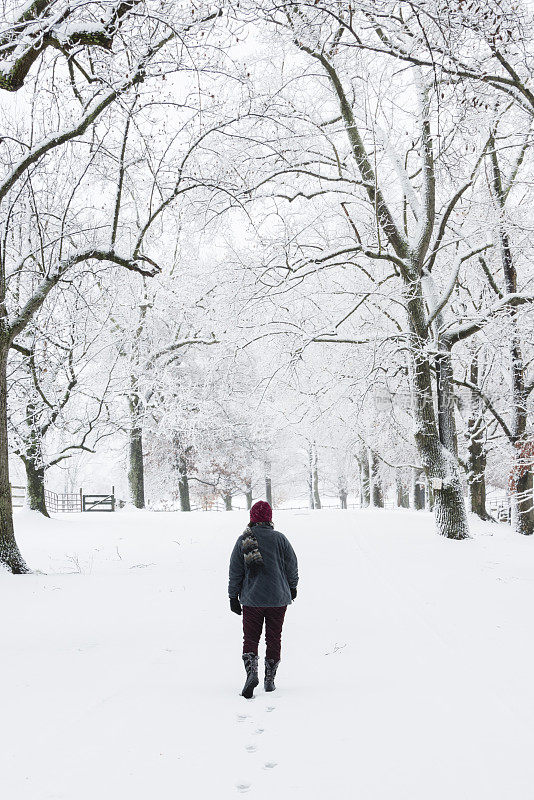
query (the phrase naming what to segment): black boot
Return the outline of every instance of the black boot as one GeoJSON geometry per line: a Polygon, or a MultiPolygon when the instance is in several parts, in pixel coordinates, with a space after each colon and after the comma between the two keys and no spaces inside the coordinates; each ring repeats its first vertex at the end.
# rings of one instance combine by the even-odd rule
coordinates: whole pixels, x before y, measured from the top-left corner
{"type": "Polygon", "coordinates": [[[271,692],[275,690],[274,680],[278,666],[281,661],[276,661],[272,659],[265,659],[265,674],[264,687],[266,692],[271,692]]]}
{"type": "Polygon", "coordinates": [[[252,653],[246,653],[242,656],[247,674],[246,682],[242,691],[242,696],[248,699],[252,698],[254,689],[259,684],[258,673],[258,656],[252,653]]]}

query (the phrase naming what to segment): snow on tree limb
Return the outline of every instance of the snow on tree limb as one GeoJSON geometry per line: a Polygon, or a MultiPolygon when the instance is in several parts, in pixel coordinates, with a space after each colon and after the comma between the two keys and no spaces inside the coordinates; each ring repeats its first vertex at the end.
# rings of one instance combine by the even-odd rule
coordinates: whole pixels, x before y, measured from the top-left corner
{"type": "Polygon", "coordinates": [[[59,5],[53,0],[35,0],[24,12],[3,34],[0,40],[0,88],[14,93],[21,88],[34,62],[49,48],[57,49],[68,54],[76,47],[96,46],[107,50],[111,49],[114,37],[120,26],[140,0],[128,0],[124,2],[113,3],[99,23],[88,20],[79,19],[77,11],[84,6],[80,3],[59,5]]]}
{"type": "Polygon", "coordinates": [[[36,312],[42,305],[53,287],[57,285],[70,269],[83,262],[93,260],[113,263],[145,276],[151,277],[158,271],[154,267],[150,270],[143,267],[142,261],[147,259],[138,258],[133,260],[121,256],[112,251],[104,251],[95,249],[78,253],[71,257],[59,263],[53,272],[42,281],[32,296],[26,303],[17,316],[8,326],[8,338],[10,343],[22,332],[36,312]]]}

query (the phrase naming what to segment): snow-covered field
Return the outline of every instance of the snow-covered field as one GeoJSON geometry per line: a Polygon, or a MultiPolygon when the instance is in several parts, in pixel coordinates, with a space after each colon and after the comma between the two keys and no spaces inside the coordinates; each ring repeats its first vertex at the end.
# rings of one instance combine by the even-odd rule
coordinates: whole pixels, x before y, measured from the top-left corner
{"type": "Polygon", "coordinates": [[[288,610],[277,692],[247,701],[238,695],[245,677],[240,655],[241,621],[229,611],[226,590],[228,553],[247,520],[242,513],[123,513],[79,516],[46,522],[24,511],[17,518],[18,537],[29,564],[45,573],[22,577],[0,574],[0,601],[2,609],[0,779],[3,797],[15,800],[230,798],[246,792],[253,798],[358,798],[362,800],[528,800],[533,796],[534,648],[534,540],[514,538],[505,526],[478,525],[473,540],[457,544],[435,536],[429,514],[405,512],[327,511],[323,512],[279,512],[274,521],[289,536],[299,556],[301,578],[297,602],[288,610]]]}

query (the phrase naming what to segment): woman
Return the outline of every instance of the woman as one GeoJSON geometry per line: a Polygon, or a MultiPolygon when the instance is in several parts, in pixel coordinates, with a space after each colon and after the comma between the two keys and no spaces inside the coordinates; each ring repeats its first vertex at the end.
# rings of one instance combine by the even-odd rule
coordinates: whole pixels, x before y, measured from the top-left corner
{"type": "Polygon", "coordinates": [[[241,694],[249,700],[253,695],[254,689],[258,684],[258,648],[264,621],[266,630],[265,691],[273,691],[275,674],[280,661],[282,627],[287,606],[297,597],[298,571],[297,558],[291,545],[285,536],[273,528],[271,506],[266,501],[257,501],[250,510],[250,523],[235,544],[230,560],[229,581],[230,609],[237,614],[243,613],[243,629],[244,633],[243,656],[247,677],[241,694]]]}

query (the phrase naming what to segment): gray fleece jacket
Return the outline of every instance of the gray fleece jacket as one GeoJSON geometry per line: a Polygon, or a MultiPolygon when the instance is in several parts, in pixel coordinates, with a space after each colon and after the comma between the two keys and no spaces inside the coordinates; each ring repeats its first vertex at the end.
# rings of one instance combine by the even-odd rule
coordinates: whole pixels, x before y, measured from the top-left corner
{"type": "Polygon", "coordinates": [[[286,536],[267,525],[257,524],[253,529],[264,564],[263,568],[254,573],[245,566],[242,547],[243,533],[238,539],[231,554],[229,574],[229,597],[239,597],[242,605],[256,607],[279,607],[289,605],[291,601],[290,588],[296,588],[298,583],[298,565],[296,555],[286,536]]]}

